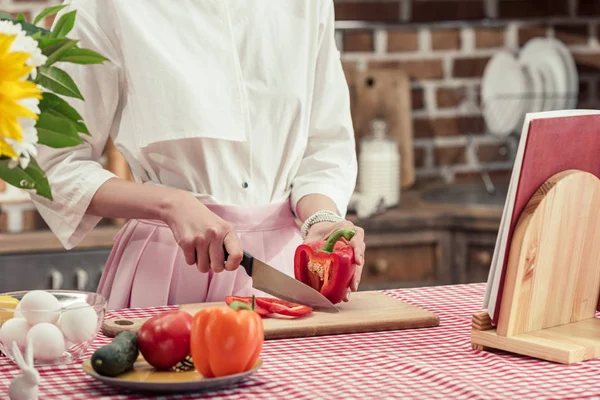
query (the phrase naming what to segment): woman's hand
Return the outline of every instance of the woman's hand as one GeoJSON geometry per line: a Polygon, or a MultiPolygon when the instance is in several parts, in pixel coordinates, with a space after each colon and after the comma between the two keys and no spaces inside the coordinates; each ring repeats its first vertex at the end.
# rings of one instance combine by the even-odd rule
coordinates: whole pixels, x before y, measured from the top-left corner
{"type": "Polygon", "coordinates": [[[240,241],[232,226],[211,211],[197,199],[185,192],[178,192],[170,201],[171,206],[166,208],[163,219],[170,227],[177,242],[184,252],[186,262],[190,265],[196,264],[199,271],[205,273],[212,269],[216,274],[225,270],[231,271],[238,268],[243,258],[243,249],[240,241]],[[229,256],[225,265],[223,245],[227,249],[229,256]]]}
{"type": "Polygon", "coordinates": [[[243,257],[243,250],[237,234],[229,224],[213,213],[197,199],[187,192],[176,189],[164,187],[131,182],[116,178],[112,178],[103,184],[96,192],[87,210],[87,214],[110,218],[145,219],[158,219],[164,221],[171,229],[178,244],[183,250],[186,262],[190,265],[197,264],[198,269],[202,272],[207,272],[211,269],[215,272],[220,272],[224,269],[233,270],[238,268],[243,257]],[[225,266],[223,245],[227,249],[229,256],[225,266]]]}
{"type": "Polygon", "coordinates": [[[348,301],[350,293],[350,291],[357,291],[361,278],[364,262],[364,255],[366,247],[364,241],[364,232],[362,228],[356,226],[349,221],[336,222],[338,223],[326,222],[321,222],[313,225],[309,230],[304,242],[307,243],[324,240],[328,239],[331,234],[336,231],[343,228],[352,228],[357,232],[350,241],[350,245],[353,247],[356,266],[355,273],[348,292],[344,301],[348,301]]]}

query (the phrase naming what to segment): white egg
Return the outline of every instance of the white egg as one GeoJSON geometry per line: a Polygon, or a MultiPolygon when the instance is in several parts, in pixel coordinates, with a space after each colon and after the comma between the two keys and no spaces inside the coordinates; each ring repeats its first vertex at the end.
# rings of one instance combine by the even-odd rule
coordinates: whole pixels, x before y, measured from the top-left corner
{"type": "Polygon", "coordinates": [[[20,310],[27,321],[32,325],[44,322],[52,323],[56,323],[60,315],[60,303],[53,295],[47,292],[39,290],[33,290],[24,295],[19,304],[21,306],[20,310]]]}
{"type": "Polygon", "coordinates": [[[21,349],[24,349],[26,345],[26,337],[31,327],[28,323],[24,318],[13,318],[8,320],[4,323],[0,329],[0,340],[5,348],[11,349],[12,343],[15,340],[21,349]]]}
{"type": "Polygon", "coordinates": [[[65,340],[63,335],[59,328],[52,324],[45,322],[41,322],[32,327],[27,335],[27,341],[31,340],[33,347],[33,351],[35,359],[48,362],[54,361],[62,356],[65,349],[65,340]]]}
{"type": "Polygon", "coordinates": [[[19,302],[16,307],[14,313],[13,317],[16,318],[24,318],[21,311],[21,302],[19,302]]]}
{"type": "Polygon", "coordinates": [[[79,343],[85,342],[93,339],[97,332],[98,321],[98,317],[93,307],[84,302],[79,302],[70,305],[63,310],[61,316],[60,321],[58,325],[68,341],[78,344],[79,343]]]}

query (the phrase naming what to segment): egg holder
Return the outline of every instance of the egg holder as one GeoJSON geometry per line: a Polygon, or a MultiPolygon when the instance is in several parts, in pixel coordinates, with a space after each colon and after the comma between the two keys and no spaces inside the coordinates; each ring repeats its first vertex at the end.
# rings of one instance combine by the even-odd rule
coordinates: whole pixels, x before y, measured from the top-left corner
{"type": "Polygon", "coordinates": [[[19,347],[22,351],[27,338],[33,337],[39,340],[33,340],[35,359],[35,365],[57,365],[78,362],[82,354],[89,348],[99,331],[106,312],[106,300],[103,296],[89,292],[49,290],[51,291],[27,291],[7,293],[2,295],[16,298],[19,302],[15,309],[0,308],[5,313],[13,313],[12,317],[0,321],[0,353],[15,363],[15,359],[10,352],[13,340],[19,342],[19,347]],[[32,297],[32,293],[45,293],[45,300],[36,304],[26,299],[27,294],[32,297]],[[48,293],[57,300],[55,304],[49,299],[48,293]]]}

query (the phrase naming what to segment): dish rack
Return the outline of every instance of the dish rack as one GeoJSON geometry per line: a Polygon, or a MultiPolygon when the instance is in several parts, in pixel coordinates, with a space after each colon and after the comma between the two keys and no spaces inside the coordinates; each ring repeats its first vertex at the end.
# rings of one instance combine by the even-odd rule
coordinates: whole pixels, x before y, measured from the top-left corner
{"type": "MultiPolygon", "coordinates": [[[[476,138],[483,136],[490,136],[502,139],[506,139],[506,143],[512,140],[518,142],[526,115],[531,111],[526,110],[519,118],[519,122],[513,126],[508,126],[496,125],[504,129],[497,130],[491,129],[490,125],[486,120],[485,115],[496,115],[501,116],[511,111],[511,104],[515,104],[521,102],[527,104],[532,104],[536,102],[541,102],[570,104],[577,104],[578,93],[569,93],[565,95],[559,95],[547,93],[528,93],[521,95],[507,95],[495,96],[489,102],[482,101],[475,111],[475,113],[459,114],[457,121],[459,132],[464,132],[467,140],[467,146],[474,149],[476,155],[480,145],[476,138]]],[[[476,157],[476,167],[487,192],[493,195],[496,191],[496,187],[491,177],[489,168],[485,165],[476,157]]],[[[557,110],[548,108],[541,111],[552,111],[557,110]]]]}

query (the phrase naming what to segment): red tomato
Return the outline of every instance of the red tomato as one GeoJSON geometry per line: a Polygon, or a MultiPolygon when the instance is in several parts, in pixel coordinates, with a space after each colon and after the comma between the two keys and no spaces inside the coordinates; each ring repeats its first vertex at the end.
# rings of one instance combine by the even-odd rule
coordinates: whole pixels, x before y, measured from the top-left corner
{"type": "Polygon", "coordinates": [[[142,325],[138,332],[138,347],[145,360],[156,369],[169,369],[187,357],[190,353],[190,339],[192,323],[193,319],[191,315],[183,311],[168,311],[150,318],[142,325]]]}

